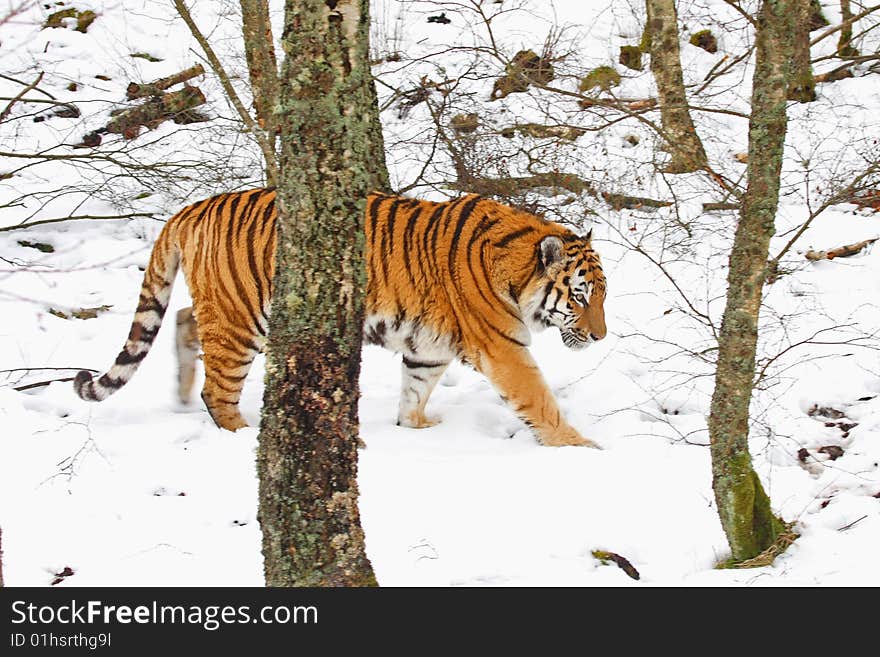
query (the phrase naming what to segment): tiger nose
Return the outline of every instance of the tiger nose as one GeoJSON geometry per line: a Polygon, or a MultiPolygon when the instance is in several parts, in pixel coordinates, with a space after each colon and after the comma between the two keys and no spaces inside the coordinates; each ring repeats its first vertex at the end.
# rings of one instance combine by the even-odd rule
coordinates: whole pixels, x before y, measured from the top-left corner
{"type": "Polygon", "coordinates": [[[605,334],[600,335],[591,332],[590,335],[591,339],[595,341],[599,341],[605,337],[605,334]]]}

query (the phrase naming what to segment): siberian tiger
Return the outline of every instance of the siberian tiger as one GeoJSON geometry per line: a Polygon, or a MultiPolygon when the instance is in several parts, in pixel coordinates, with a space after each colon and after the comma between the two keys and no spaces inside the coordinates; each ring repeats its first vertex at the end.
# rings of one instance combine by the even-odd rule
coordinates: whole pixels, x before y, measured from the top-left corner
{"type": "MultiPolygon", "coordinates": [[[[581,238],[563,226],[474,194],[443,203],[375,193],[367,198],[364,220],[367,273],[364,341],[402,353],[402,383],[397,424],[418,429],[436,423],[424,414],[428,398],[450,361],[458,357],[484,374],[545,445],[594,445],[565,421],[529,350],[530,330],[558,326],[565,346],[580,349],[607,335],[603,309],[606,285],[599,257],[592,248],[589,234],[581,238]]],[[[265,345],[276,249],[276,192],[271,188],[219,195],[190,205],[172,217],[160,233],[145,273],[140,298],[128,338],[111,369],[96,379],[87,371],[78,372],[74,385],[80,398],[101,401],[127,383],[149,351],[161,324],[178,267],[182,265],[194,306],[178,313],[179,398],[185,403],[189,398],[200,344],[203,351],[205,378],[202,397],[216,425],[231,431],[246,426],[237,406],[253,358],[265,345]]]]}

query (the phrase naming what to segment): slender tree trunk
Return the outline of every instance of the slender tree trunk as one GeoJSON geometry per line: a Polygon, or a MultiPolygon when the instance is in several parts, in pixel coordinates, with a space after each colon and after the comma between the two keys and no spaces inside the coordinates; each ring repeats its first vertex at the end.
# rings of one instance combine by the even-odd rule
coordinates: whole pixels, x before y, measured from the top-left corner
{"type": "Polygon", "coordinates": [[[669,173],[684,173],[699,170],[707,165],[706,155],[688,110],[680,58],[679,33],[674,0],[646,0],[648,22],[646,33],[650,35],[651,70],[654,76],[659,93],[662,127],[672,158],[665,171],[669,173]]]}
{"type": "Polygon", "coordinates": [[[859,55],[858,50],[851,45],[853,28],[852,21],[853,15],[851,9],[850,0],[840,0],[841,14],[841,22],[843,26],[840,32],[837,48],[837,54],[841,57],[854,57],[859,55]]]}
{"type": "MultiPolygon", "coordinates": [[[[268,0],[240,0],[242,15],[242,25],[246,57],[253,98],[253,104],[258,124],[265,134],[274,151],[276,147],[277,123],[275,117],[275,110],[278,102],[279,82],[278,70],[269,14],[268,0]]],[[[269,185],[277,185],[276,172],[267,170],[267,181],[269,185]]]]}
{"type": "Polygon", "coordinates": [[[279,234],[266,365],[266,383],[257,461],[260,481],[260,515],[266,583],[271,586],[352,586],[377,584],[365,550],[358,509],[357,462],[359,375],[365,275],[363,260],[363,212],[368,191],[388,188],[378,118],[368,59],[368,0],[340,0],[333,2],[286,0],[283,45],[285,53],[280,95],[281,175],[279,190],[279,234]]]}
{"type": "Polygon", "coordinates": [[[793,38],[792,69],[790,73],[788,86],[787,99],[804,103],[816,100],[815,83],[811,65],[810,43],[810,17],[812,10],[810,0],[793,0],[792,5],[796,16],[793,27],[794,31],[793,38]]]}
{"type": "Polygon", "coordinates": [[[774,543],[785,525],[772,512],[769,499],[752,467],[748,445],[750,401],[755,369],[758,318],[767,265],[769,241],[775,230],[775,216],[778,204],[782,155],[787,125],[786,93],[793,47],[795,9],[800,0],[764,0],[758,19],[756,41],[756,68],[754,73],[749,132],[748,184],[729,262],[727,302],[719,341],[719,354],[709,424],[714,489],[719,515],[732,552],[732,559],[737,562],[752,558],[774,543]]]}

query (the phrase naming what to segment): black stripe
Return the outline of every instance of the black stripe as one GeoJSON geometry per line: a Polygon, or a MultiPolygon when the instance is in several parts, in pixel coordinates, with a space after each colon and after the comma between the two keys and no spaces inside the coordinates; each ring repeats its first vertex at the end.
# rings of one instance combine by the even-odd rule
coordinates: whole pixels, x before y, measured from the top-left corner
{"type": "Polygon", "coordinates": [[[449,270],[453,271],[455,262],[457,245],[463,231],[464,227],[468,221],[475,207],[483,198],[475,194],[475,196],[466,201],[459,212],[458,219],[453,235],[449,252],[448,259],[449,270]]]}
{"type": "Polygon", "coordinates": [[[234,240],[236,224],[240,227],[243,217],[237,210],[242,197],[239,193],[229,204],[230,213],[225,242],[226,252],[226,263],[229,270],[229,275],[235,288],[236,298],[230,297],[229,300],[234,308],[236,301],[245,312],[250,322],[249,328],[256,329],[259,325],[255,309],[251,307],[246,289],[243,283],[234,240]]]}
{"type": "Polygon", "coordinates": [[[231,389],[222,385],[220,379],[215,375],[210,379],[214,386],[215,386],[221,390],[232,395],[236,395],[241,393],[242,386],[237,387],[231,389]]]}
{"type": "Polygon", "coordinates": [[[396,217],[399,207],[406,199],[397,197],[393,200],[388,211],[387,220],[382,232],[380,252],[384,281],[389,281],[389,275],[388,271],[390,258],[393,247],[394,236],[393,234],[396,217]]]}
{"type": "MultiPolygon", "coordinates": [[[[504,298],[502,298],[492,285],[487,276],[486,277],[488,287],[493,296],[496,300],[498,305],[509,315],[516,320],[521,321],[521,317],[519,313],[510,309],[504,298]]],[[[481,268],[484,272],[488,270],[485,261],[485,251],[481,249],[480,256],[480,262],[481,268]]],[[[483,299],[491,306],[492,304],[483,291],[482,286],[477,285],[478,288],[483,299]]],[[[469,267],[471,266],[469,261],[469,267]]]]}
{"type": "Polygon", "coordinates": [[[410,360],[405,355],[402,360],[404,365],[409,369],[430,368],[434,368],[448,365],[448,362],[423,362],[410,360]]]}
{"type": "Polygon", "coordinates": [[[118,389],[122,387],[126,384],[128,380],[126,379],[110,377],[108,374],[104,374],[98,379],[97,384],[104,388],[118,389]]]}
{"type": "Polygon", "coordinates": [[[157,297],[149,295],[145,295],[143,290],[143,288],[139,297],[139,301],[136,312],[140,313],[141,312],[154,311],[162,318],[167,307],[161,303],[157,297]]]}
{"type": "Polygon", "coordinates": [[[381,204],[387,197],[382,196],[375,199],[369,198],[368,201],[369,205],[368,212],[368,217],[371,236],[375,239],[376,224],[381,204]]]}
{"type": "Polygon", "coordinates": [[[507,246],[511,242],[519,238],[534,232],[534,229],[530,227],[526,227],[508,234],[496,243],[495,244],[496,247],[503,248],[507,246]]]}
{"type": "Polygon", "coordinates": [[[436,208],[428,219],[422,237],[422,241],[424,261],[430,268],[436,277],[436,234],[439,227],[441,217],[448,205],[444,203],[438,203],[436,208]],[[433,230],[434,235],[432,242],[432,247],[430,250],[428,243],[433,230]]]}
{"type": "MultiPolygon", "coordinates": [[[[258,307],[262,316],[265,306],[265,292],[263,282],[263,277],[258,269],[256,258],[256,250],[255,238],[258,222],[256,217],[251,217],[251,221],[246,234],[247,243],[245,247],[247,252],[248,264],[256,289],[258,307]]],[[[258,322],[257,328],[262,331],[262,328],[258,322]]]]}
{"type": "Polygon", "coordinates": [[[151,344],[155,339],[158,332],[161,326],[161,323],[153,328],[146,328],[139,322],[135,321],[132,325],[126,341],[139,342],[147,344],[151,344]],[[139,329],[136,335],[136,327],[139,329]]]}
{"type": "Polygon", "coordinates": [[[133,355],[128,353],[125,349],[119,353],[114,363],[121,366],[139,363],[146,357],[149,351],[145,350],[133,355]]]}
{"type": "Polygon", "coordinates": [[[524,347],[528,347],[527,343],[522,342],[510,336],[505,333],[500,329],[492,324],[488,324],[489,328],[490,328],[496,333],[503,338],[519,346],[524,347]]]}

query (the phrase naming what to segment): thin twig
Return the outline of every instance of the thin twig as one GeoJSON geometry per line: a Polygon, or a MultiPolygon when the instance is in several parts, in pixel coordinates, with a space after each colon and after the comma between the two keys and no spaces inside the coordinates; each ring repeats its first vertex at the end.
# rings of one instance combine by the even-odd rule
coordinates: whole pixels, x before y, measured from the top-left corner
{"type": "Polygon", "coordinates": [[[879,9],[880,9],[880,5],[875,5],[864,10],[864,11],[837,25],[829,28],[814,38],[810,42],[810,46],[812,46],[829,36],[839,31],[845,27],[855,22],[879,9]]]}
{"type": "Polygon", "coordinates": [[[142,217],[155,218],[155,213],[132,213],[121,215],[78,215],[41,220],[10,226],[0,227],[0,232],[6,232],[21,229],[29,228],[34,226],[57,223],[76,220],[112,220],[142,217]]]}
{"type": "Polygon", "coordinates": [[[21,392],[31,389],[40,387],[47,386],[54,382],[66,382],[73,381],[76,377],[64,377],[66,378],[54,379],[52,380],[34,383],[21,386],[13,387],[13,390],[21,392]]]}
{"type": "Polygon", "coordinates": [[[44,72],[42,70],[33,82],[22,89],[20,93],[13,97],[4,109],[0,114],[0,122],[4,121],[10,114],[15,103],[19,101],[29,92],[36,88],[44,76],[44,72]]]}
{"type": "Polygon", "coordinates": [[[838,531],[845,531],[851,528],[869,516],[865,515],[864,515],[863,516],[850,523],[839,528],[838,527],[838,531]]]}
{"type": "Polygon", "coordinates": [[[175,7],[203,51],[212,69],[217,76],[228,98],[248,130],[254,137],[264,157],[268,179],[277,180],[279,168],[276,153],[262,130],[250,115],[235,90],[229,77],[211,46],[194,21],[190,12],[182,0],[174,0],[175,7]]]}

